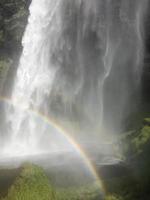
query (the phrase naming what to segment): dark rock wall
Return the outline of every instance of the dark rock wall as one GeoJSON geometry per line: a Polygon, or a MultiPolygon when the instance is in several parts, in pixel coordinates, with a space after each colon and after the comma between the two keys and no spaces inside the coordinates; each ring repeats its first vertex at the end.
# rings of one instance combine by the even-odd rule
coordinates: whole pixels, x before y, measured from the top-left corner
{"type": "Polygon", "coordinates": [[[24,32],[29,12],[28,9],[30,2],[30,0],[0,0],[0,63],[0,94],[6,96],[11,93],[11,89],[13,78],[15,75],[18,64],[19,59],[22,48],[21,42],[22,36],[24,32]],[[9,70],[7,70],[7,75],[5,72],[9,67],[9,70]]]}
{"type": "Polygon", "coordinates": [[[145,23],[145,55],[143,71],[142,84],[143,82],[142,89],[143,95],[142,95],[144,103],[149,103],[150,101],[150,11],[149,13],[150,9],[150,2],[149,4],[148,11],[147,11],[145,23]]]}
{"type": "Polygon", "coordinates": [[[0,3],[0,57],[12,57],[16,54],[21,50],[21,44],[20,42],[27,22],[28,10],[28,1],[22,0],[1,0],[0,3]]]}

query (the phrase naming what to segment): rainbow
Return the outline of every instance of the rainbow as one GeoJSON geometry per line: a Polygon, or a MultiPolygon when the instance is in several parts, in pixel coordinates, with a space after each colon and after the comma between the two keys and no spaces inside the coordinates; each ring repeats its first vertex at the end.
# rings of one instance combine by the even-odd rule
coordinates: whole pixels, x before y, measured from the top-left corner
{"type": "MultiPolygon", "coordinates": [[[[65,138],[67,142],[71,144],[71,145],[80,156],[80,157],[84,162],[87,167],[94,178],[100,189],[103,194],[105,194],[106,193],[103,182],[102,181],[99,174],[97,172],[95,168],[87,155],[82,148],[70,134],[61,126],[53,118],[49,116],[47,116],[43,113],[37,110],[31,109],[29,109],[28,112],[36,116],[46,123],[47,125],[51,126],[55,129],[65,138]]],[[[14,103],[10,98],[0,96],[0,102],[2,102],[6,103],[15,107],[20,107],[18,108],[24,111],[23,107],[19,104],[18,103],[14,103]]]]}

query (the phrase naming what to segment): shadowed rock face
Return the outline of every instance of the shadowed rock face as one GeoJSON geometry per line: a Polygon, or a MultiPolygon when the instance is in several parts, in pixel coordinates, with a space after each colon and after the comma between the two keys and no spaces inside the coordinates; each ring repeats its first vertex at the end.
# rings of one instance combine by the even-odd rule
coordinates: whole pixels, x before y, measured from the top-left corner
{"type": "Polygon", "coordinates": [[[16,1],[6,0],[7,1],[2,0],[0,3],[0,57],[13,58],[11,57],[17,56],[17,55],[21,49],[21,40],[23,32],[27,22],[28,11],[29,1],[19,0],[21,1],[15,0],[16,1]]]}
{"type": "Polygon", "coordinates": [[[13,183],[14,183],[15,180],[18,176],[21,171],[21,168],[11,169],[2,169],[1,167],[0,172],[0,197],[5,197],[7,195],[8,191],[13,183]]]}
{"type": "MultiPolygon", "coordinates": [[[[144,101],[143,102],[149,103],[150,99],[150,16],[149,11],[146,16],[145,24],[146,29],[145,36],[146,34],[145,47],[146,45],[145,54],[144,66],[143,71],[143,97],[144,101]]],[[[149,2],[148,9],[149,10],[150,8],[150,4],[149,2]]]]}

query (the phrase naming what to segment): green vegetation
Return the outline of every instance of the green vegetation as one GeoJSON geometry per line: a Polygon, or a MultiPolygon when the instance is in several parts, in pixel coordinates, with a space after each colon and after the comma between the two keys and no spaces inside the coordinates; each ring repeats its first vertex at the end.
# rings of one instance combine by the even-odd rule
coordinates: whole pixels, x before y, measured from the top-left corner
{"type": "Polygon", "coordinates": [[[114,195],[110,195],[106,197],[105,200],[123,200],[122,197],[121,197],[114,195]]]}
{"type": "Polygon", "coordinates": [[[77,188],[78,187],[63,189],[57,189],[56,192],[56,199],[59,200],[101,200],[101,192],[99,186],[96,184],[92,185],[91,185],[83,187],[77,188]]]}
{"type": "Polygon", "coordinates": [[[144,146],[148,144],[146,143],[149,143],[150,139],[150,126],[144,126],[140,133],[137,137],[133,139],[133,145],[135,146],[137,151],[140,152],[142,151],[144,146]]]}
{"type": "Polygon", "coordinates": [[[2,200],[5,200],[47,200],[55,200],[55,194],[54,190],[50,184],[49,181],[41,168],[30,164],[26,164],[23,168],[23,169],[19,177],[11,187],[8,192],[8,193],[7,197],[2,200]]]}
{"type": "Polygon", "coordinates": [[[150,199],[149,184],[150,186],[150,173],[149,169],[150,163],[150,158],[149,154],[150,150],[150,118],[145,118],[142,123],[140,123],[144,125],[139,129],[139,127],[135,130],[129,131],[123,135],[120,139],[120,143],[124,150],[126,168],[128,168],[128,172],[121,176],[111,178],[104,181],[104,186],[105,184],[106,190],[110,196],[107,197],[106,200],[146,200],[150,199]]]}
{"type": "Polygon", "coordinates": [[[6,197],[5,197],[0,200],[100,200],[101,198],[101,192],[97,183],[90,185],[79,187],[71,187],[63,188],[55,187],[55,188],[51,185],[49,180],[46,176],[42,168],[39,167],[35,165],[29,164],[25,164],[22,168],[22,169],[20,174],[14,183],[10,188],[6,197]]]}
{"type": "Polygon", "coordinates": [[[7,61],[8,60],[0,60],[0,80],[6,77],[8,71],[11,64],[11,60],[7,61]]]}

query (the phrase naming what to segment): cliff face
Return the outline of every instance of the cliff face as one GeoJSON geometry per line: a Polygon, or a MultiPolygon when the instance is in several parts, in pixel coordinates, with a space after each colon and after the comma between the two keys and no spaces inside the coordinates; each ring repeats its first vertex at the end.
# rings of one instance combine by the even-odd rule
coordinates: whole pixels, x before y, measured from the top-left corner
{"type": "MultiPolygon", "coordinates": [[[[146,21],[145,26],[146,24],[146,32],[145,37],[146,35],[145,45],[146,49],[145,50],[145,58],[144,62],[143,75],[143,97],[144,101],[149,102],[150,100],[150,13],[148,12],[147,11],[146,21]]],[[[150,4],[149,2],[149,6],[148,11],[150,8],[150,4]]]]}
{"type": "Polygon", "coordinates": [[[21,47],[21,43],[20,43],[22,35],[24,31],[25,26],[27,22],[28,10],[29,1],[23,0],[1,0],[0,3],[0,57],[2,58],[7,57],[11,58],[20,51],[21,47]]]}
{"type": "Polygon", "coordinates": [[[29,15],[28,9],[30,2],[30,0],[1,0],[0,3],[0,94],[4,92],[5,91],[4,95],[9,94],[11,90],[12,80],[17,67],[20,54],[22,49],[21,40],[27,21],[28,13],[29,15]]]}

